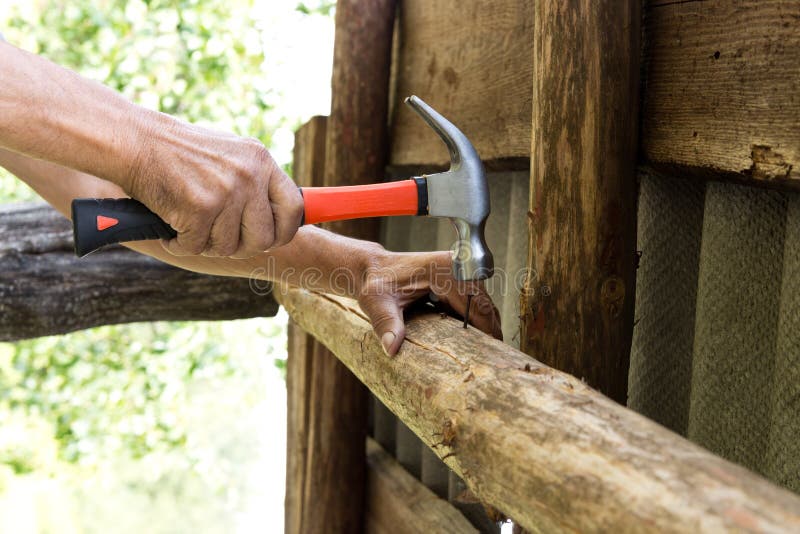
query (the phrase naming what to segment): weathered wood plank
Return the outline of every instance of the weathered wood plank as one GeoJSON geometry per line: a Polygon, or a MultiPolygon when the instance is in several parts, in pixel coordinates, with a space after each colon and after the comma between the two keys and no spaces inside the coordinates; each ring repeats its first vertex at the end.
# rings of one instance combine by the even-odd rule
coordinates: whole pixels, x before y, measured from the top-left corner
{"type": "Polygon", "coordinates": [[[458,321],[430,313],[408,319],[406,341],[395,359],[386,356],[354,301],[310,293],[299,289],[281,288],[277,297],[297,323],[324,343],[394,412],[463,479],[478,498],[504,512],[527,529],[538,532],[568,531],[695,532],[736,531],[759,532],[796,531],[800,528],[800,498],[745,469],[728,462],[605,397],[568,374],[549,368],[524,354],[473,329],[464,330],[458,321]]]}
{"type": "Polygon", "coordinates": [[[536,70],[533,97],[534,101],[529,230],[529,266],[533,274],[523,295],[521,349],[549,365],[584,379],[620,403],[626,402],[629,355],[633,321],[635,277],[636,182],[639,34],[639,0],[622,0],[615,2],[587,2],[579,0],[543,0],[536,3],[534,41],[536,70]]]}
{"type": "MultiPolygon", "coordinates": [[[[391,47],[396,8],[395,0],[341,0],[337,3],[333,69],[331,114],[327,121],[326,144],[323,184],[327,186],[355,185],[378,182],[384,175],[387,150],[387,113],[391,47]]],[[[319,346],[314,352],[309,402],[309,443],[305,474],[302,533],[356,533],[362,532],[366,475],[365,450],[367,411],[367,391],[358,379],[328,351],[319,346]]],[[[379,229],[375,220],[329,222],[326,228],[351,237],[376,241],[379,229]]]]}
{"type": "MultiPolygon", "coordinates": [[[[287,387],[287,435],[286,480],[284,514],[284,531],[288,534],[298,534],[303,532],[303,495],[306,482],[306,475],[310,430],[309,423],[312,371],[316,341],[290,319],[288,328],[287,387]]],[[[299,187],[321,186],[324,178],[324,167],[327,124],[327,117],[316,116],[299,128],[295,134],[292,176],[299,187]]]]}
{"type": "Polygon", "coordinates": [[[368,488],[365,514],[366,530],[369,534],[407,534],[449,532],[470,534],[477,532],[456,508],[437,496],[402,468],[399,463],[384,450],[374,440],[367,439],[368,488]]]}
{"type": "MultiPolygon", "coordinates": [[[[705,178],[719,178],[797,188],[800,161],[800,64],[800,34],[796,30],[800,16],[800,4],[793,0],[695,1],[651,0],[645,1],[642,156],[647,164],[705,178]]],[[[432,133],[400,104],[405,96],[415,92],[446,114],[472,139],[483,159],[489,163],[520,159],[514,166],[522,168],[530,155],[533,64],[533,1],[503,0],[498,2],[405,0],[402,4],[397,58],[394,67],[395,78],[392,165],[445,165],[448,156],[432,133]]],[[[556,44],[570,37],[562,34],[552,43],[556,44]]]]}
{"type": "Polygon", "coordinates": [[[315,340],[299,327],[294,321],[290,320],[287,331],[287,370],[286,374],[287,402],[286,479],[284,509],[284,532],[293,534],[302,532],[303,505],[303,493],[306,477],[306,460],[308,456],[309,436],[309,401],[315,340]]]}
{"type": "Polygon", "coordinates": [[[757,181],[786,184],[800,179],[800,78],[800,3],[793,0],[763,0],[683,2],[650,0],[646,6],[644,59],[646,68],[643,113],[642,154],[651,164],[683,167],[713,175],[731,174],[757,181]]]}
{"type": "Polygon", "coordinates": [[[435,164],[444,165],[450,163],[447,151],[430,128],[401,102],[410,94],[417,94],[456,124],[470,139],[484,161],[522,159],[526,167],[530,152],[531,120],[532,53],[533,3],[525,0],[499,0],[491,2],[476,0],[456,1],[405,0],[401,3],[400,16],[399,54],[394,68],[396,83],[392,129],[393,137],[390,160],[393,165],[435,164]]]}
{"type": "Polygon", "coordinates": [[[76,258],[73,251],[71,222],[45,204],[5,205],[0,213],[0,340],[6,341],[60,334],[101,325],[146,321],[175,320],[222,320],[275,315],[278,308],[274,298],[261,286],[254,291],[247,279],[208,276],[179,269],[121,247],[106,249],[83,259],[76,258]]]}

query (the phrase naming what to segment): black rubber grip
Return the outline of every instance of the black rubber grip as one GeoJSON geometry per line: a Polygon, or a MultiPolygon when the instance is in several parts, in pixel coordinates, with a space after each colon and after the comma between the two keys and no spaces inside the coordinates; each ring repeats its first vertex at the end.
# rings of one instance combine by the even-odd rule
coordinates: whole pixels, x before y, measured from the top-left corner
{"type": "Polygon", "coordinates": [[[72,203],[72,212],[75,252],[78,257],[82,257],[106,245],[131,241],[161,239],[171,239],[177,236],[177,232],[142,203],[132,199],[74,199],[72,203]]]}

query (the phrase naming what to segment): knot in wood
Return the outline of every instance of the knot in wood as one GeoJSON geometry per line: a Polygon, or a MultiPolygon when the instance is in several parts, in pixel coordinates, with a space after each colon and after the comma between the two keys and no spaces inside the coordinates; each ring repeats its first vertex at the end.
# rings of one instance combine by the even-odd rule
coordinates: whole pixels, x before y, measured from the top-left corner
{"type": "Polygon", "coordinates": [[[614,276],[605,280],[601,287],[600,296],[601,304],[611,318],[615,318],[620,315],[624,303],[625,295],[625,285],[623,279],[618,276],[614,276]]]}

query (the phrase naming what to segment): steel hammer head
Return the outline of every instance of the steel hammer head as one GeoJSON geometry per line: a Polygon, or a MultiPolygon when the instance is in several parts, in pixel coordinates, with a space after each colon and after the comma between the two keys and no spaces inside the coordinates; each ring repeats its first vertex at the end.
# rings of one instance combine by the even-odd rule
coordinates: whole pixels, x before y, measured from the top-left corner
{"type": "Polygon", "coordinates": [[[480,280],[492,277],[494,270],[493,256],[485,240],[485,224],[490,212],[489,190],[483,165],[475,149],[465,135],[449,121],[416,96],[411,96],[405,101],[443,140],[449,150],[451,165],[447,172],[424,176],[427,181],[428,216],[449,218],[455,227],[458,239],[453,256],[453,275],[458,280],[480,280]]]}

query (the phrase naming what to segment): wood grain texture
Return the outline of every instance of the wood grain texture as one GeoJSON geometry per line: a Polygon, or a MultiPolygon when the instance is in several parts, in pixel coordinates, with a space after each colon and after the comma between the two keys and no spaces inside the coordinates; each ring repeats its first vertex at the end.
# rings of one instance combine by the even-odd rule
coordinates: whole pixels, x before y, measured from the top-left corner
{"type": "Polygon", "coordinates": [[[645,65],[642,152],[646,160],[655,165],[679,166],[714,175],[734,174],[742,178],[771,183],[796,183],[800,166],[800,33],[800,3],[793,0],[765,0],[673,2],[651,0],[646,4],[644,57],[645,65]]]}
{"type": "Polygon", "coordinates": [[[309,403],[315,340],[299,327],[294,321],[290,320],[288,324],[287,337],[287,369],[286,376],[287,398],[286,480],[284,508],[284,532],[293,534],[302,532],[303,508],[303,493],[305,485],[309,440],[309,403]]]}
{"type": "Polygon", "coordinates": [[[0,342],[62,334],[101,325],[146,321],[177,320],[224,320],[275,315],[278,309],[269,285],[261,284],[254,290],[247,279],[208,276],[176,268],[121,247],[108,248],[81,259],[74,256],[71,223],[49,206],[42,204],[4,206],[0,214],[0,342]]]}
{"type": "Polygon", "coordinates": [[[531,112],[533,3],[526,0],[499,0],[488,2],[477,0],[402,0],[400,12],[399,54],[394,69],[396,83],[393,110],[391,160],[392,165],[444,165],[450,162],[446,149],[430,128],[402,103],[406,97],[416,94],[457,125],[470,139],[483,160],[488,161],[515,158],[528,159],[530,154],[531,112]]]}
{"type": "Polygon", "coordinates": [[[535,62],[529,234],[529,265],[532,273],[522,297],[521,349],[547,364],[579,377],[619,402],[626,402],[628,366],[633,319],[635,268],[637,108],[639,41],[639,1],[633,0],[606,2],[543,0],[536,3],[534,40],[535,62]]]}
{"type": "Polygon", "coordinates": [[[708,531],[776,532],[800,530],[800,497],[777,487],[755,474],[718,457],[598,393],[574,377],[548,367],[512,348],[473,329],[464,330],[458,321],[429,313],[408,319],[407,338],[395,359],[386,357],[356,302],[283,286],[276,295],[295,321],[331,349],[351,370],[466,482],[471,491],[481,500],[499,509],[531,532],[579,531],[594,532],[685,532],[708,531]]]}
{"type": "MultiPolygon", "coordinates": [[[[290,319],[288,328],[287,389],[287,446],[284,532],[294,534],[303,533],[303,504],[307,475],[310,440],[310,428],[309,421],[314,353],[326,350],[290,319]]],[[[295,134],[295,144],[293,154],[293,177],[299,187],[321,186],[323,182],[327,128],[327,117],[316,116],[299,128],[295,134]]]]}
{"type": "MultiPolygon", "coordinates": [[[[381,181],[385,171],[387,148],[387,115],[391,46],[396,7],[395,0],[339,0],[336,7],[336,29],[334,47],[331,114],[327,123],[323,186],[358,185],[381,181]]],[[[322,346],[315,347],[308,401],[309,405],[308,430],[309,442],[304,481],[302,533],[357,533],[363,530],[363,518],[366,475],[365,449],[368,391],[354,375],[322,346]]],[[[340,221],[324,225],[327,229],[352,237],[376,241],[379,235],[376,220],[363,219],[352,221],[340,221]]]]}
{"type": "Polygon", "coordinates": [[[449,532],[469,534],[478,532],[464,517],[459,511],[446,501],[437,496],[411,475],[374,440],[367,440],[368,488],[365,520],[366,524],[365,531],[370,534],[408,534],[449,532]]]}

